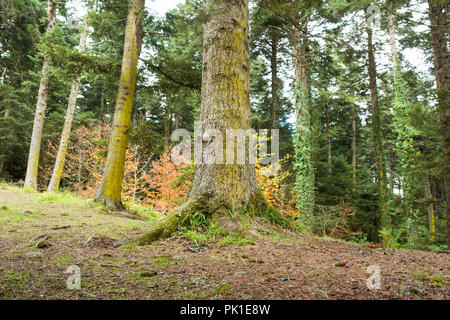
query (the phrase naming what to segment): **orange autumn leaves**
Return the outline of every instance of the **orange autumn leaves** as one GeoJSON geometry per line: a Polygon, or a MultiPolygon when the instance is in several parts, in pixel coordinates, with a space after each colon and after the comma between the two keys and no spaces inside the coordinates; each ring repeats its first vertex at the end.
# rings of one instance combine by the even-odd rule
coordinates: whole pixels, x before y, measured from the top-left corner
{"type": "MultiPolygon", "coordinates": [[[[131,146],[127,149],[122,190],[123,201],[127,201],[150,206],[162,213],[167,213],[175,208],[186,199],[190,189],[190,180],[181,179],[184,174],[182,166],[175,166],[170,160],[170,155],[164,153],[158,160],[146,155],[136,146],[131,146]]],[[[107,154],[109,133],[111,129],[109,125],[97,125],[92,128],[80,127],[73,131],[64,167],[61,187],[70,186],[70,190],[85,197],[93,197],[100,184],[107,154]]],[[[40,186],[46,186],[51,176],[53,163],[57,148],[57,142],[47,141],[45,158],[40,169],[42,173],[40,182],[40,186]]]]}
{"type": "Polygon", "coordinates": [[[159,160],[153,161],[152,164],[151,175],[144,178],[152,188],[145,191],[147,198],[145,201],[153,205],[153,207],[164,214],[168,213],[182,203],[186,199],[191,186],[190,181],[177,181],[183,175],[181,168],[186,167],[186,165],[182,166],[177,166],[172,162],[168,153],[164,153],[159,160]]]}
{"type": "MultiPolygon", "coordinates": [[[[122,194],[123,201],[133,202],[146,206],[150,206],[161,213],[166,214],[173,210],[186,200],[192,184],[193,172],[193,166],[175,165],[171,160],[169,153],[164,153],[158,158],[147,155],[135,145],[131,145],[127,150],[126,156],[122,194]]],[[[63,173],[61,187],[70,186],[70,190],[85,197],[93,197],[100,184],[107,154],[108,139],[111,128],[108,124],[100,124],[91,128],[81,127],[74,130],[71,136],[63,173]]],[[[296,215],[295,198],[283,191],[282,184],[289,174],[280,169],[275,175],[267,176],[262,174],[264,168],[258,160],[256,167],[257,180],[263,193],[271,205],[277,208],[284,215],[296,215]]],[[[45,156],[41,169],[40,186],[46,186],[51,176],[53,163],[57,148],[57,142],[47,141],[45,156]]],[[[280,159],[280,168],[288,158],[280,159]]]]}

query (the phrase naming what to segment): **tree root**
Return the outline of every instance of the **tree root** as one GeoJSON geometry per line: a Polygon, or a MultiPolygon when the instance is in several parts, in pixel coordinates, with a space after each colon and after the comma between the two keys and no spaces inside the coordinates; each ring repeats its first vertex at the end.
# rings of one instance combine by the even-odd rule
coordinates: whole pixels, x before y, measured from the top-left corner
{"type": "MultiPolygon", "coordinates": [[[[116,243],[116,246],[128,244],[146,245],[163,238],[167,238],[177,231],[179,227],[187,225],[191,216],[200,211],[205,217],[209,217],[220,223],[224,228],[228,232],[234,233],[240,229],[236,223],[229,215],[229,210],[233,207],[223,201],[214,200],[207,196],[198,199],[194,200],[189,200],[182,206],[157,222],[153,227],[140,236],[130,238],[122,240],[116,243]]],[[[276,211],[267,202],[261,192],[257,192],[248,200],[246,204],[242,206],[241,210],[253,212],[255,215],[266,210],[276,211]]]]}
{"type": "Polygon", "coordinates": [[[111,211],[121,211],[126,210],[125,206],[123,204],[119,199],[119,201],[112,199],[106,197],[101,195],[97,195],[94,197],[94,201],[98,203],[100,203],[106,206],[107,209],[111,211]]]}

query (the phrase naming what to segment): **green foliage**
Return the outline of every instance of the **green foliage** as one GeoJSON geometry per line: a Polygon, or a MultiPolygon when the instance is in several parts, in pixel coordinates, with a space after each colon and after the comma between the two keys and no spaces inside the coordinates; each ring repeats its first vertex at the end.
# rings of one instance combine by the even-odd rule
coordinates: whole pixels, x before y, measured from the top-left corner
{"type": "Polygon", "coordinates": [[[240,246],[246,244],[251,244],[255,243],[255,241],[246,237],[228,236],[224,236],[219,242],[220,246],[227,246],[231,244],[234,244],[240,246]]]}
{"type": "Polygon", "coordinates": [[[214,222],[210,217],[205,216],[205,214],[201,212],[195,212],[195,213],[186,217],[184,222],[181,223],[178,229],[181,234],[188,239],[198,246],[203,245],[207,243],[216,241],[218,236],[222,236],[226,234],[225,230],[222,228],[218,222],[214,222]]]}

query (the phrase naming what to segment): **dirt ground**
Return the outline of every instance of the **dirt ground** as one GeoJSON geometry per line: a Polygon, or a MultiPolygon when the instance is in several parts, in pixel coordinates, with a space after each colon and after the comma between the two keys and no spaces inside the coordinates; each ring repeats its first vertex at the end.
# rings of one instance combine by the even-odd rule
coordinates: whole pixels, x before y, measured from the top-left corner
{"type": "Polygon", "coordinates": [[[15,187],[4,185],[0,187],[0,299],[443,299],[448,300],[450,295],[449,254],[441,253],[391,249],[370,249],[362,246],[285,230],[269,225],[264,225],[264,234],[252,243],[237,244],[214,241],[200,246],[178,234],[168,239],[145,246],[113,247],[115,240],[143,232],[154,222],[156,218],[136,219],[131,215],[107,213],[102,207],[67,194],[56,195],[29,193],[15,187]],[[66,282],[71,275],[65,272],[71,266],[78,266],[81,273],[80,289],[68,289],[66,282]],[[371,275],[367,269],[375,264],[380,270],[380,289],[368,289],[367,280],[371,275]]]}

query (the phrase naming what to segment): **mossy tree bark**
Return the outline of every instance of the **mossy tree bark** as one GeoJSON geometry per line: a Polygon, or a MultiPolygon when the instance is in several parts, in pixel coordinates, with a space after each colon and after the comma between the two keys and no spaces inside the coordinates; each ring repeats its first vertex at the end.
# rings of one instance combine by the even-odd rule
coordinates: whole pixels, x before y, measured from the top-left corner
{"type": "Polygon", "coordinates": [[[134,98],[136,80],[137,66],[142,44],[143,31],[142,30],[142,22],[145,5],[145,0],[130,0],[127,22],[125,31],[124,50],[122,61],[121,75],[116,102],[113,124],[107,158],[101,184],[95,196],[95,201],[102,202],[109,208],[114,210],[123,209],[121,198],[122,184],[124,173],[125,158],[128,140],[132,109],[134,98]]]}
{"type": "MultiPolygon", "coordinates": [[[[35,116],[34,120],[31,140],[25,180],[24,185],[25,188],[32,188],[37,191],[37,181],[39,160],[42,136],[49,91],[49,83],[48,79],[51,63],[48,53],[44,53],[44,60],[41,75],[35,116]]],[[[46,34],[49,34],[54,29],[56,21],[56,1],[52,0],[48,0],[47,9],[47,21],[46,34]]]]}
{"type": "MultiPolygon", "coordinates": [[[[204,25],[203,47],[202,99],[201,106],[200,125],[203,132],[208,129],[219,130],[225,138],[227,129],[250,129],[249,77],[248,0],[205,0],[205,9],[207,13],[207,19],[204,25]]],[[[212,216],[223,216],[230,210],[246,207],[256,210],[267,206],[267,202],[258,189],[254,164],[235,164],[196,164],[196,170],[193,185],[189,199],[184,205],[164,218],[138,240],[140,244],[149,243],[161,237],[169,236],[192,214],[199,211],[212,216]]],[[[203,137],[201,151],[204,152],[214,141],[203,137]]],[[[234,154],[236,159],[236,148],[234,154]]]]}
{"type": "MultiPolygon", "coordinates": [[[[80,84],[81,76],[73,82],[71,87],[66,115],[60,142],[54,168],[53,171],[52,176],[47,189],[48,192],[58,191],[63,171],[66,154],[70,136],[73,118],[80,84]]],[[[83,21],[83,25],[79,43],[79,52],[85,51],[86,47],[86,43],[88,31],[87,18],[87,14],[83,21]]]]}
{"type": "Polygon", "coordinates": [[[443,138],[442,149],[443,147],[443,171],[442,173],[444,180],[447,208],[448,247],[450,250],[450,194],[449,190],[450,180],[450,66],[448,50],[448,30],[446,30],[448,23],[448,10],[449,4],[444,1],[434,0],[429,0],[429,15],[431,26],[431,35],[433,51],[435,78],[436,77],[437,96],[440,125],[443,138]]]}

